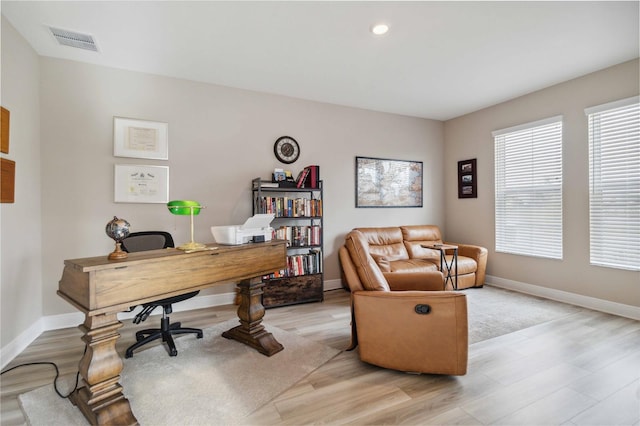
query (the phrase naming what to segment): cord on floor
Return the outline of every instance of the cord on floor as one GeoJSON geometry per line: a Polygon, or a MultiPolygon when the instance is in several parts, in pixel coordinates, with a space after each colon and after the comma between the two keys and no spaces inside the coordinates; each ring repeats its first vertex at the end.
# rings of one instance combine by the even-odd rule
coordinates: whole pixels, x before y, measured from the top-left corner
{"type": "Polygon", "coordinates": [[[59,377],[59,370],[57,365],[52,362],[45,361],[43,362],[33,362],[21,364],[15,366],[4,371],[0,372],[0,376],[4,374],[20,367],[30,366],[35,365],[50,365],[54,367],[56,374],[53,383],[55,392],[62,398],[66,399],[76,390],[78,386],[80,373],[77,371],[76,376],[75,384],[73,390],[66,395],[63,395],[58,389],[57,381],[59,377]]]}

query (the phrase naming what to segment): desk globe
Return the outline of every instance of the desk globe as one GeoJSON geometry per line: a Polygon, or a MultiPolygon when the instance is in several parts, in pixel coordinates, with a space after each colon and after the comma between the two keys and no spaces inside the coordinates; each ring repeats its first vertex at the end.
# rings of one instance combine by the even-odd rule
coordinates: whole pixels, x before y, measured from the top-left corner
{"type": "Polygon", "coordinates": [[[130,224],[126,220],[118,218],[115,215],[112,220],[107,223],[105,230],[106,234],[115,241],[115,251],[109,254],[108,259],[112,260],[125,259],[129,255],[121,249],[121,243],[130,233],[130,224]]]}

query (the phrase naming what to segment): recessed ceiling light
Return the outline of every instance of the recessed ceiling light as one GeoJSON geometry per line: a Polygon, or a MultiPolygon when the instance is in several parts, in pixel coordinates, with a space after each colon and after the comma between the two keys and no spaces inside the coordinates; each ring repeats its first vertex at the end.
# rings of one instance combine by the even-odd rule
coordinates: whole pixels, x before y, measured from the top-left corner
{"type": "Polygon", "coordinates": [[[389,26],[385,24],[381,23],[380,24],[376,24],[371,27],[371,32],[376,35],[383,35],[387,33],[389,29],[389,26]]]}

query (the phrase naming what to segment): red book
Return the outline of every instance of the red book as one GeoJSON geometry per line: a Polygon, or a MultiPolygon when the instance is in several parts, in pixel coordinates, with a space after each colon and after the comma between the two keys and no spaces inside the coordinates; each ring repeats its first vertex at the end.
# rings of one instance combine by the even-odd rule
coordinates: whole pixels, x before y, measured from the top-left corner
{"type": "Polygon", "coordinates": [[[319,188],[319,183],[320,179],[319,172],[319,166],[317,165],[311,165],[306,167],[306,169],[309,169],[309,173],[307,178],[307,182],[304,187],[315,188],[319,188]]]}
{"type": "Polygon", "coordinates": [[[309,168],[304,168],[299,174],[297,180],[297,188],[302,188],[306,181],[308,177],[310,171],[309,168]]]}

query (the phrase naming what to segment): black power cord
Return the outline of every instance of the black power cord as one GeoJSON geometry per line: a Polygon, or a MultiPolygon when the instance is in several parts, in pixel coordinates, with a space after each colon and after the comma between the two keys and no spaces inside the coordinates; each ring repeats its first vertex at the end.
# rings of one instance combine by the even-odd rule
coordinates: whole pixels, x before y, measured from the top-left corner
{"type": "MultiPolygon", "coordinates": [[[[33,362],[20,364],[6,370],[0,372],[0,376],[15,369],[22,367],[36,365],[50,365],[54,367],[56,374],[53,383],[55,392],[57,393],[60,398],[66,399],[75,392],[78,387],[80,374],[79,370],[76,374],[76,378],[74,388],[66,395],[64,395],[58,390],[57,381],[59,377],[59,371],[58,367],[54,362],[46,361],[40,362],[33,362]]],[[[83,356],[87,350],[87,346],[85,345],[83,356]]]]}
{"type": "Polygon", "coordinates": [[[57,381],[59,377],[59,370],[57,365],[52,362],[45,361],[43,362],[33,362],[21,364],[15,366],[4,371],[0,372],[0,376],[15,369],[22,367],[36,365],[50,365],[54,367],[56,373],[53,384],[55,392],[62,398],[65,399],[67,398],[77,389],[79,381],[80,372],[78,371],[76,375],[76,379],[75,384],[73,390],[66,395],[64,395],[58,390],[57,381]]]}

